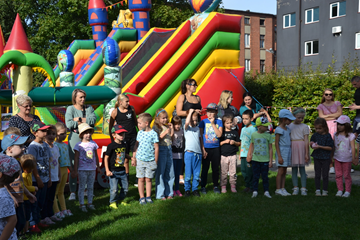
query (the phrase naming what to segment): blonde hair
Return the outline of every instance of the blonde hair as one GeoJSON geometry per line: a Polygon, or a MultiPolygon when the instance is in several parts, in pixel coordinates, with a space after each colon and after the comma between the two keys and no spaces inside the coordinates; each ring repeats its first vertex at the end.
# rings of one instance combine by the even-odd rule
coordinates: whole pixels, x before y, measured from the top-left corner
{"type": "Polygon", "coordinates": [[[5,136],[11,134],[15,134],[20,136],[22,135],[20,129],[16,127],[11,127],[7,128],[4,132],[3,136],[5,136]]]}
{"type": "Polygon", "coordinates": [[[222,106],[223,109],[227,109],[229,105],[228,101],[229,97],[231,97],[233,95],[232,91],[227,90],[223,90],[225,91],[222,91],[218,105],[222,106]]]}
{"type": "Polygon", "coordinates": [[[64,129],[67,130],[66,125],[65,124],[61,122],[57,122],[55,125],[57,131],[64,129]]]}
{"type": "Polygon", "coordinates": [[[33,101],[32,100],[29,96],[22,94],[21,94],[17,97],[16,101],[17,105],[21,106],[27,102],[29,102],[32,106],[33,101]]]}
{"type": "Polygon", "coordinates": [[[123,94],[119,94],[115,105],[115,109],[119,107],[121,101],[123,101],[125,99],[129,99],[129,97],[127,95],[123,94]]]}
{"type": "Polygon", "coordinates": [[[138,115],[138,119],[142,119],[144,121],[149,123],[150,124],[152,120],[152,116],[148,113],[142,113],[138,115]]]}
{"type": "Polygon", "coordinates": [[[167,111],[166,113],[165,109],[161,108],[157,110],[155,114],[155,119],[154,123],[157,127],[161,129],[162,127],[162,126],[159,121],[159,119],[160,115],[165,114],[168,116],[167,111]]]}
{"type": "Polygon", "coordinates": [[[328,88],[327,88],[323,91],[322,100],[321,98],[321,103],[324,103],[325,101],[325,96],[324,95],[326,91],[330,91],[332,94],[332,99],[330,100],[334,101],[335,95],[332,89],[328,88]]]}
{"type": "Polygon", "coordinates": [[[85,96],[86,99],[86,92],[84,90],[80,89],[76,88],[78,89],[75,89],[72,93],[72,102],[74,106],[76,103],[76,97],[77,93],[83,93],[85,96]]]}

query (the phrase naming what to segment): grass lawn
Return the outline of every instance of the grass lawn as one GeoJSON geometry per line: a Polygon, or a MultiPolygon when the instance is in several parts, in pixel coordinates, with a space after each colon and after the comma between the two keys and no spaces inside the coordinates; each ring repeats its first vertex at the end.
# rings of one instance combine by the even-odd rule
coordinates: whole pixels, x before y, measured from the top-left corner
{"type": "MultiPolygon", "coordinates": [[[[359,219],[355,211],[358,207],[360,195],[359,186],[353,186],[353,191],[350,198],[339,198],[335,196],[337,190],[334,182],[330,182],[328,197],[315,197],[314,179],[308,179],[308,196],[295,196],[283,197],[274,195],[276,172],[269,172],[272,199],[264,198],[262,185],[259,186],[259,196],[253,200],[250,195],[242,192],[243,187],[238,187],[238,193],[231,193],[228,186],[228,193],[217,195],[212,192],[212,184],[208,184],[208,194],[199,198],[193,197],[186,198],[182,197],[164,201],[158,200],[152,205],[148,204],[144,206],[139,205],[137,188],[131,184],[126,200],[131,206],[119,206],[119,210],[112,210],[108,209],[109,193],[108,189],[99,189],[95,191],[94,203],[97,210],[84,213],[79,210],[77,201],[67,201],[67,207],[72,210],[74,216],[69,217],[45,230],[41,235],[32,235],[29,239],[167,239],[359,239],[358,227],[359,219]]],[[[286,185],[289,192],[292,186],[291,176],[288,175],[286,185]]],[[[240,173],[238,179],[238,186],[243,184],[243,179],[240,173]]],[[[209,182],[211,177],[209,173],[209,182]]]]}

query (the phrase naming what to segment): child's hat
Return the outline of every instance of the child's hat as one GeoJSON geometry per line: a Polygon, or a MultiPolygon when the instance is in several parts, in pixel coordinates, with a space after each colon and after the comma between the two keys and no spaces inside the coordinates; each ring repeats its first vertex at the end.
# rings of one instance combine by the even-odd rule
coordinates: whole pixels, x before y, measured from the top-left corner
{"type": "Polygon", "coordinates": [[[290,120],[294,120],[296,119],[291,112],[287,109],[281,109],[279,113],[279,118],[286,118],[290,120]]]}
{"type": "Polygon", "coordinates": [[[0,154],[0,172],[11,177],[12,176],[17,172],[21,171],[20,170],[20,166],[17,160],[11,157],[4,154],[0,154]]]}
{"type": "Polygon", "coordinates": [[[1,144],[1,148],[3,149],[3,153],[8,147],[15,145],[21,145],[25,143],[27,141],[28,137],[22,137],[18,135],[14,134],[11,134],[4,136],[2,141],[1,144]]]}
{"type": "Polygon", "coordinates": [[[116,133],[129,132],[122,126],[117,124],[115,125],[114,125],[111,131],[112,133],[116,133]]]}
{"type": "Polygon", "coordinates": [[[256,124],[257,128],[259,126],[263,126],[267,127],[267,126],[271,125],[271,122],[268,121],[267,117],[261,116],[262,117],[258,117],[256,120],[256,124]]]}
{"type": "Polygon", "coordinates": [[[32,124],[31,129],[34,133],[35,132],[39,130],[44,130],[50,128],[50,126],[48,126],[42,122],[40,121],[34,121],[33,126],[32,124]]]}
{"type": "Polygon", "coordinates": [[[218,108],[217,104],[213,103],[209,103],[206,108],[206,110],[218,110],[218,108]]]}
{"type": "Polygon", "coordinates": [[[338,123],[343,124],[347,123],[351,124],[350,118],[349,117],[345,115],[341,115],[336,121],[338,123]]]}
{"type": "Polygon", "coordinates": [[[81,123],[79,126],[78,124],[79,136],[81,136],[81,134],[90,129],[93,130],[94,130],[89,124],[85,123],[81,123]]]}

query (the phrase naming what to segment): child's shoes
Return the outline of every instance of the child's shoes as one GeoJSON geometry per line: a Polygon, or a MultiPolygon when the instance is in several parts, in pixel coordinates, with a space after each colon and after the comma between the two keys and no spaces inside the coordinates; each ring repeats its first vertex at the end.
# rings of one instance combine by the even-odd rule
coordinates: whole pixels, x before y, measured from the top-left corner
{"type": "Polygon", "coordinates": [[[55,224],[55,222],[54,222],[48,217],[47,217],[39,222],[42,224],[48,225],[55,224]]]}
{"type": "Polygon", "coordinates": [[[192,192],[193,196],[198,197],[200,197],[200,195],[198,191],[196,189],[194,192],[193,190],[193,194],[192,192]]]}
{"type": "Polygon", "coordinates": [[[58,217],[54,215],[49,218],[54,222],[61,221],[62,221],[62,218],[58,218],[58,217]]]}
{"type": "Polygon", "coordinates": [[[140,206],[141,205],[145,205],[147,203],[145,199],[145,196],[144,198],[140,198],[139,201],[140,206]]]}
{"type": "MultiPolygon", "coordinates": [[[[182,197],[183,196],[180,191],[181,190],[177,190],[175,191],[177,196],[182,197]]],[[[175,194],[174,195],[175,197],[175,194]]]]}
{"type": "Polygon", "coordinates": [[[221,189],[221,193],[226,193],[227,192],[226,187],[227,186],[222,186],[221,189]]]}
{"type": "Polygon", "coordinates": [[[65,217],[64,213],[60,211],[61,212],[58,212],[54,215],[58,218],[62,218],[61,219],[65,218],[65,217]]]}
{"type": "Polygon", "coordinates": [[[269,192],[270,191],[265,191],[264,196],[266,196],[268,198],[272,198],[269,192]]]}
{"type": "Polygon", "coordinates": [[[299,188],[298,187],[294,187],[293,190],[292,196],[293,195],[298,195],[299,192],[299,188]]]}
{"type": "Polygon", "coordinates": [[[129,206],[130,204],[123,201],[120,203],[122,206],[129,206]]]}
{"type": "Polygon", "coordinates": [[[257,197],[258,193],[257,191],[253,191],[252,198],[253,198],[257,197]]]}
{"type": "Polygon", "coordinates": [[[216,185],[213,190],[214,193],[216,194],[220,194],[220,191],[218,187],[216,185]]]}
{"type": "Polygon", "coordinates": [[[72,212],[70,211],[72,210],[66,209],[68,210],[63,210],[63,212],[62,212],[66,217],[69,216],[73,216],[72,212]]]}
{"type": "Polygon", "coordinates": [[[190,197],[191,195],[190,191],[185,191],[184,197],[185,196],[186,197],[190,197]]]}
{"type": "Polygon", "coordinates": [[[342,191],[338,191],[335,196],[338,197],[342,197],[343,193],[342,191]]]}
{"type": "Polygon", "coordinates": [[[322,192],[322,196],[328,196],[328,191],[323,190],[322,192]]]}
{"type": "Polygon", "coordinates": [[[85,205],[81,206],[80,207],[81,211],[86,212],[88,212],[85,205]]]}
{"type": "Polygon", "coordinates": [[[91,210],[96,210],[95,206],[91,204],[87,206],[89,207],[88,208],[91,210]]]}
{"type": "Polygon", "coordinates": [[[231,185],[231,192],[236,193],[237,193],[236,186],[237,185],[231,185]]]}
{"type": "Polygon", "coordinates": [[[76,194],[75,193],[71,193],[69,198],[70,202],[72,200],[76,200],[76,194]]]}
{"type": "Polygon", "coordinates": [[[287,196],[286,193],[284,193],[282,189],[278,189],[275,191],[275,195],[287,196]]]}
{"type": "Polygon", "coordinates": [[[111,209],[117,210],[118,208],[116,202],[111,203],[109,206],[111,209]]]}
{"type": "Polygon", "coordinates": [[[350,192],[348,192],[346,191],[342,196],[342,197],[346,197],[346,198],[350,197],[350,192]]]}
{"type": "Polygon", "coordinates": [[[291,196],[292,195],[288,192],[287,192],[285,188],[283,188],[281,189],[283,193],[287,196],[291,196]]]}
{"type": "Polygon", "coordinates": [[[315,191],[315,196],[321,196],[321,191],[319,189],[315,191]]]}
{"type": "Polygon", "coordinates": [[[173,195],[174,197],[177,196],[177,192],[175,191],[173,191],[173,195]]]}
{"type": "Polygon", "coordinates": [[[146,202],[146,203],[150,203],[150,204],[154,203],[151,198],[152,197],[147,197],[145,198],[146,202]]]}
{"type": "Polygon", "coordinates": [[[301,188],[301,195],[303,196],[307,196],[307,189],[305,188],[301,188]]]}
{"type": "Polygon", "coordinates": [[[41,231],[38,226],[39,225],[35,225],[30,228],[30,232],[35,233],[41,233],[41,231]]]}

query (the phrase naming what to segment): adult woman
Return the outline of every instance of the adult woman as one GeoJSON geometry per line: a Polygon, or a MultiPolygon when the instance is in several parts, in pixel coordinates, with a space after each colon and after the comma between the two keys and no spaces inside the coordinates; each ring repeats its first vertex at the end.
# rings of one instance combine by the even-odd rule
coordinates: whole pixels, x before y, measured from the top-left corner
{"type": "Polygon", "coordinates": [[[33,101],[32,100],[29,96],[25,95],[19,95],[16,100],[16,102],[20,111],[15,115],[10,118],[9,123],[9,127],[15,127],[19,129],[20,129],[22,137],[23,136],[29,136],[28,140],[26,144],[27,145],[36,138],[35,137],[32,133],[31,134],[30,127],[35,121],[40,121],[39,117],[30,113],[33,101]]]}
{"type": "Polygon", "coordinates": [[[269,122],[271,122],[271,119],[267,111],[260,106],[260,104],[254,102],[252,95],[248,92],[245,92],[243,95],[243,102],[241,106],[239,111],[241,116],[245,110],[252,110],[254,114],[253,118],[251,119],[253,127],[254,125],[255,127],[255,119],[263,115],[267,115],[265,116],[267,117],[269,122]]]}
{"type": "Polygon", "coordinates": [[[218,105],[218,117],[221,118],[225,115],[232,115],[234,118],[234,126],[236,126],[236,124],[241,123],[241,118],[238,110],[233,106],[231,104],[233,100],[233,95],[232,91],[226,90],[225,90],[221,93],[220,98],[218,105]]]}
{"type": "MultiPolygon", "coordinates": [[[[87,123],[93,127],[96,121],[96,116],[93,109],[91,105],[85,105],[86,94],[84,90],[79,89],[75,89],[72,94],[72,101],[73,105],[68,107],[66,111],[65,117],[65,121],[66,125],[70,132],[68,139],[69,151],[70,158],[72,159],[72,165],[74,162],[74,151],[73,149],[76,144],[81,141],[79,137],[78,125],[82,123],[87,123]]],[[[77,179],[69,177],[69,183],[71,194],[69,200],[75,200],[76,196],[75,194],[76,190],[77,179]]]]}
{"type": "MultiPolygon", "coordinates": [[[[337,124],[335,121],[338,117],[342,115],[342,106],[340,102],[334,100],[334,94],[332,90],[328,88],[326,88],[323,93],[322,100],[321,98],[321,103],[317,108],[319,115],[320,118],[324,118],[326,120],[328,128],[329,128],[329,132],[331,135],[334,139],[334,135],[337,130],[337,124]]],[[[335,170],[332,162],[331,161],[330,168],[330,173],[335,173],[335,170]]]]}

